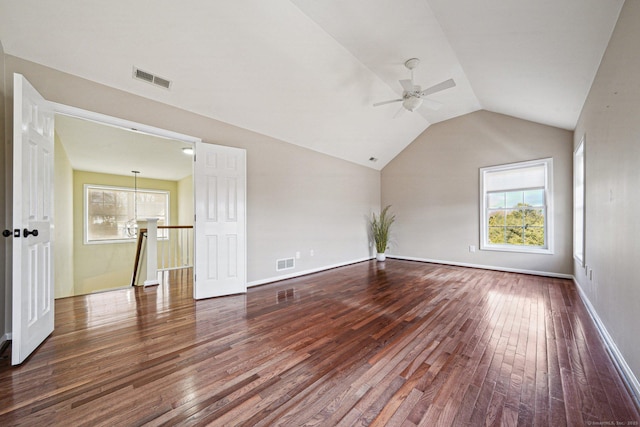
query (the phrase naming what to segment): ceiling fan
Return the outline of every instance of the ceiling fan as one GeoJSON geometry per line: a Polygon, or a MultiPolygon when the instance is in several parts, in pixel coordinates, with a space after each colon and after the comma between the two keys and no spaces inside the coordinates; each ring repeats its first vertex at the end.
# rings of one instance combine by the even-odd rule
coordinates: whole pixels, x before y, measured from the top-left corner
{"type": "Polygon", "coordinates": [[[411,58],[404,63],[405,67],[411,71],[411,79],[405,79],[399,81],[403,89],[402,98],[373,104],[374,107],[401,101],[403,108],[411,112],[419,108],[423,103],[429,108],[435,110],[439,109],[443,105],[440,102],[426,98],[428,96],[446,89],[456,86],[454,79],[449,79],[423,90],[421,86],[413,84],[413,70],[419,65],[420,61],[418,58],[411,58]]]}

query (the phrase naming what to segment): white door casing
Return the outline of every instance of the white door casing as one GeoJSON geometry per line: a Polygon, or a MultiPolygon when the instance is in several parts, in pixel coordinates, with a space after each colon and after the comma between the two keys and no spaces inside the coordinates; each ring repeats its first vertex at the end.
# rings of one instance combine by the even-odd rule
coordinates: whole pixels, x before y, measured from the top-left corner
{"type": "Polygon", "coordinates": [[[195,248],[194,281],[194,299],[200,299],[246,292],[246,150],[196,142],[195,147],[194,182],[195,220],[194,224],[195,248]]]}
{"type": "Polygon", "coordinates": [[[12,298],[12,365],[20,364],[42,343],[54,329],[53,245],[51,240],[53,221],[54,137],[54,114],[52,105],[37,92],[22,75],[14,74],[13,172],[13,231],[12,298]]]}

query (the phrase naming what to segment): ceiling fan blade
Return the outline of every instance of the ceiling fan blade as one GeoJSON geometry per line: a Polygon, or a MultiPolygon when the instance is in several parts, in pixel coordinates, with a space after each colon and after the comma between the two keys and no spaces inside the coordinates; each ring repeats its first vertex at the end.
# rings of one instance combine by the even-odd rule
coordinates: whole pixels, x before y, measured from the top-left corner
{"type": "Polygon", "coordinates": [[[427,96],[446,89],[457,86],[455,82],[452,78],[447,80],[440,83],[430,87],[424,90],[419,94],[422,96],[427,96]]]}
{"type": "Polygon", "coordinates": [[[421,98],[423,101],[423,105],[432,110],[439,110],[443,105],[443,103],[433,100],[426,98],[421,98]]]}
{"type": "Polygon", "coordinates": [[[400,117],[404,115],[407,110],[403,107],[405,106],[401,106],[399,110],[394,114],[393,118],[395,119],[400,117]]]}
{"type": "Polygon", "coordinates": [[[403,101],[403,99],[397,99],[393,100],[376,103],[373,104],[374,107],[383,105],[398,102],[403,101]]]}
{"type": "Polygon", "coordinates": [[[409,92],[413,92],[414,90],[414,85],[411,79],[405,79],[403,80],[399,80],[399,82],[404,90],[404,91],[409,92]]]}

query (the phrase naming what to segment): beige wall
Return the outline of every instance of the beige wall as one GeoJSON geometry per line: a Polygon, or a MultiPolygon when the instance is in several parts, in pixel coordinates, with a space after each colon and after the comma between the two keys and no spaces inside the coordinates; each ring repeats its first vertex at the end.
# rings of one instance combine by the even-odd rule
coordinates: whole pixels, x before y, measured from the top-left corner
{"type": "Polygon", "coordinates": [[[575,264],[574,275],[636,378],[640,378],[640,334],[638,330],[640,315],[640,281],[637,268],[640,256],[640,140],[640,52],[637,47],[640,36],[640,1],[626,1],[581,114],[574,138],[575,147],[585,135],[586,183],[586,209],[585,260],[587,268],[592,269],[592,277],[588,278],[582,266],[575,264]]]}
{"type": "Polygon", "coordinates": [[[55,134],[54,157],[54,169],[55,173],[54,188],[54,231],[53,235],[54,255],[54,298],[60,298],[74,295],[74,217],[73,194],[73,170],[63,146],[57,134],[55,134]]]}
{"type": "Polygon", "coordinates": [[[483,266],[569,275],[571,271],[572,136],[571,132],[485,111],[480,111],[432,125],[382,170],[382,206],[390,204],[397,218],[392,235],[392,243],[389,253],[401,256],[483,266]],[[549,157],[554,158],[555,255],[489,251],[479,251],[479,167],[538,159],[549,157]],[[476,245],[476,253],[469,252],[469,245],[476,245]]]}
{"type": "MultiPolygon", "coordinates": [[[[6,165],[7,158],[6,153],[10,153],[9,136],[4,134],[9,126],[5,126],[5,104],[7,100],[5,88],[5,57],[3,47],[0,40],[0,148],[0,165],[2,165],[2,171],[0,174],[0,226],[3,230],[12,228],[7,215],[8,206],[5,188],[9,181],[6,176],[10,170],[6,165]]],[[[7,309],[8,299],[8,285],[10,282],[6,268],[6,256],[9,246],[9,239],[2,238],[0,246],[0,343],[6,339],[6,334],[10,329],[9,322],[6,322],[6,317],[10,316],[10,310],[7,309]]]]}
{"type": "MultiPolygon", "coordinates": [[[[73,184],[74,263],[74,288],[76,294],[84,294],[101,290],[126,286],[130,285],[136,247],[135,242],[120,243],[88,244],[84,243],[84,184],[95,184],[122,187],[132,187],[133,181],[132,176],[111,175],[75,170],[73,184]]],[[[178,203],[177,182],[138,177],[138,188],[165,190],[170,192],[170,225],[174,224],[178,214],[178,203]]]]}
{"type": "Polygon", "coordinates": [[[224,123],[95,83],[8,55],[6,59],[8,73],[20,72],[49,100],[194,136],[207,142],[247,149],[247,232],[248,282],[253,283],[279,277],[281,273],[276,271],[276,260],[283,256],[294,256],[297,250],[301,256],[291,273],[306,271],[368,258],[371,254],[368,246],[367,219],[371,212],[380,208],[380,172],[337,159],[224,123]]]}

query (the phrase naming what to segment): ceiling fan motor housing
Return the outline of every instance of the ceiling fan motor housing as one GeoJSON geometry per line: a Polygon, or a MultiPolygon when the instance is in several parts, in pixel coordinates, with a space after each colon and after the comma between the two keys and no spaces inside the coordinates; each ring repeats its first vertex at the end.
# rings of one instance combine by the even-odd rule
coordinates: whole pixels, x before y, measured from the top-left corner
{"type": "Polygon", "coordinates": [[[404,66],[410,70],[412,70],[415,68],[419,65],[420,61],[418,58],[413,58],[406,60],[404,66]]]}

